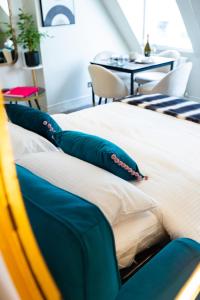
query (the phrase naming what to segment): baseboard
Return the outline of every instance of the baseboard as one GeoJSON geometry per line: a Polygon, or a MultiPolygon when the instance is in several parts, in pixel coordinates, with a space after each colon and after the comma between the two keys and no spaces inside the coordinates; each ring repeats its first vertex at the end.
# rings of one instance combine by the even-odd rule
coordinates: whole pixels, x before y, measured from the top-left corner
{"type": "Polygon", "coordinates": [[[59,102],[52,105],[49,105],[47,108],[48,113],[52,114],[54,113],[58,113],[67,112],[65,111],[76,109],[80,107],[85,106],[92,103],[91,95],[87,95],[85,96],[76,98],[68,99],[64,101],[59,102]]]}
{"type": "Polygon", "coordinates": [[[198,97],[191,95],[187,95],[184,97],[188,100],[194,100],[195,101],[200,102],[200,97],[198,97]]]}

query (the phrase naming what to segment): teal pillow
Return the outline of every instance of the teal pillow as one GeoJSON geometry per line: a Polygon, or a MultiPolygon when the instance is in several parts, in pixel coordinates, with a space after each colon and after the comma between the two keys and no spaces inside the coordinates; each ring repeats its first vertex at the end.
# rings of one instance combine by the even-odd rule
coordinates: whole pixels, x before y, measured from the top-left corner
{"type": "Polygon", "coordinates": [[[33,108],[27,106],[15,104],[6,104],[5,106],[8,117],[9,118],[11,122],[24,128],[34,132],[42,136],[47,139],[55,145],[57,146],[57,145],[54,138],[53,133],[62,130],[60,127],[53,119],[49,114],[33,108]]]}
{"type": "Polygon", "coordinates": [[[145,177],[141,174],[139,170],[136,162],[123,150],[119,147],[113,143],[107,140],[94,135],[86,134],[81,132],[75,131],[61,131],[63,132],[54,133],[55,140],[59,147],[66,153],[73,156],[97,166],[102,168],[126,180],[140,180],[145,177]]]}

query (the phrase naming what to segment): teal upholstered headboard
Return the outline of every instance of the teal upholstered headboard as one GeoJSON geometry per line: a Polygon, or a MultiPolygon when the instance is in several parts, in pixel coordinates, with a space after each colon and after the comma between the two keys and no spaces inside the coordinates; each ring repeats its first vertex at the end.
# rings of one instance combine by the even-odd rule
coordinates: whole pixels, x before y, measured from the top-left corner
{"type": "Polygon", "coordinates": [[[96,206],[81,198],[56,187],[22,167],[17,165],[17,171],[23,197],[33,230],[41,250],[49,268],[65,300],[114,300],[119,291],[120,283],[113,236],[110,226],[103,214],[96,206]]]}

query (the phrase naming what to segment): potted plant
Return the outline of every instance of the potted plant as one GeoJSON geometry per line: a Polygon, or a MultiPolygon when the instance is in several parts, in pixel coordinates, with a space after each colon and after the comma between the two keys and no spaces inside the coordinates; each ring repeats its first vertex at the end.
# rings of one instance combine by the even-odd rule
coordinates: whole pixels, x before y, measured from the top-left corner
{"type": "Polygon", "coordinates": [[[36,66],[40,64],[40,58],[38,49],[40,44],[41,37],[43,37],[47,35],[39,32],[36,26],[32,15],[25,13],[21,8],[20,10],[19,8],[20,12],[18,15],[19,16],[19,20],[17,23],[18,27],[18,31],[19,31],[17,39],[17,43],[27,50],[24,54],[25,56],[25,61],[27,65],[27,66],[31,67],[32,66],[36,66]]]}

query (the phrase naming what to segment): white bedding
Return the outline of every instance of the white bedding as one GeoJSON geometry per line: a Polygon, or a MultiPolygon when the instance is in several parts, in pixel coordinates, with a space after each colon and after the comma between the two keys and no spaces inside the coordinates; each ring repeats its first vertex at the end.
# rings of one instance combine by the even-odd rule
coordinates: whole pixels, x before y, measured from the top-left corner
{"type": "Polygon", "coordinates": [[[121,103],[113,103],[81,111],[67,115],[63,114],[59,114],[52,116],[64,130],[77,130],[98,135],[111,141],[119,145],[131,155],[137,162],[143,174],[149,176],[149,180],[136,183],[133,184],[150,196],[158,203],[162,217],[164,226],[172,238],[181,237],[185,236],[191,238],[200,242],[200,125],[187,121],[177,119],[173,117],[161,114],[130,105],[121,103]]]}
{"type": "Polygon", "coordinates": [[[112,225],[115,241],[118,263],[120,268],[127,266],[134,260],[134,256],[139,252],[149,247],[161,239],[165,234],[162,226],[158,219],[152,212],[155,205],[151,198],[146,195],[128,182],[104,170],[66,154],[61,152],[42,152],[25,155],[16,161],[16,163],[28,169],[37,175],[45,179],[49,182],[65,190],[73,193],[97,205],[102,211],[112,225]]]}
{"type": "Polygon", "coordinates": [[[102,211],[112,225],[115,240],[118,263],[120,268],[127,266],[134,260],[134,256],[139,252],[149,247],[158,241],[165,235],[162,225],[152,212],[152,209],[156,207],[153,200],[128,182],[104,170],[66,154],[61,152],[41,152],[25,155],[16,161],[16,163],[28,169],[37,175],[45,179],[56,186],[73,193],[97,205],[102,211]]]}
{"type": "Polygon", "coordinates": [[[93,203],[99,207],[107,218],[111,225],[116,224],[126,219],[130,216],[134,217],[136,214],[153,209],[156,205],[149,196],[128,182],[120,178],[105,170],[62,152],[43,152],[39,153],[33,153],[22,157],[15,162],[31,171],[35,174],[45,179],[49,182],[58,187],[75,194],[93,203]]]}
{"type": "Polygon", "coordinates": [[[57,147],[53,145],[53,144],[43,137],[31,131],[27,130],[20,126],[14,124],[10,122],[7,123],[7,124],[10,136],[12,147],[13,153],[15,160],[21,157],[22,155],[30,153],[44,152],[51,151],[59,151],[57,147]]]}
{"type": "MultiPolygon", "coordinates": [[[[110,222],[113,224],[113,229],[119,266],[123,267],[129,264],[133,259],[135,254],[156,242],[165,234],[159,220],[160,220],[172,238],[180,237],[184,236],[192,238],[200,242],[200,220],[199,216],[200,212],[200,160],[199,156],[200,150],[200,125],[187,121],[179,120],[173,117],[161,114],[122,103],[112,103],[66,115],[67,114],[59,114],[52,116],[64,130],[77,130],[98,135],[111,141],[119,145],[131,155],[135,159],[139,166],[142,173],[150,177],[147,181],[128,183],[126,184],[132,185],[143,191],[157,202],[159,209],[154,216],[152,212],[143,212],[125,220],[119,218],[117,225],[115,217],[112,219],[112,210],[110,222]]],[[[34,159],[29,162],[28,155],[37,156],[39,154],[29,154],[20,158],[21,164],[30,169],[35,173],[42,176],[48,180],[52,177],[51,174],[55,173],[54,181],[58,175],[53,171],[58,169],[56,165],[51,166],[53,159],[47,159],[48,163],[51,167],[45,170],[42,159],[39,161],[34,159]]],[[[71,191],[78,194],[76,189],[77,183],[74,177],[70,184],[73,188],[71,191]]],[[[109,185],[103,192],[108,196],[109,185]]],[[[79,194],[82,197],[88,199],[86,194],[79,194]]],[[[62,153],[55,156],[66,155],[62,153]]],[[[84,178],[84,184],[86,177],[78,174],[84,178]]],[[[112,173],[108,175],[115,177],[112,173]]],[[[106,171],[99,169],[101,171],[108,173],[106,171]]],[[[109,210],[110,205],[106,206],[109,210]]],[[[94,183],[93,178],[90,181],[94,183]]],[[[45,153],[41,156],[45,157],[45,153]]],[[[119,177],[118,180],[123,181],[119,177]]]]}
{"type": "Polygon", "coordinates": [[[151,212],[145,212],[130,218],[113,226],[113,230],[115,241],[116,247],[116,251],[118,262],[119,267],[122,268],[128,266],[134,259],[135,255],[155,244],[162,239],[165,235],[163,228],[157,217],[151,212]]]}

